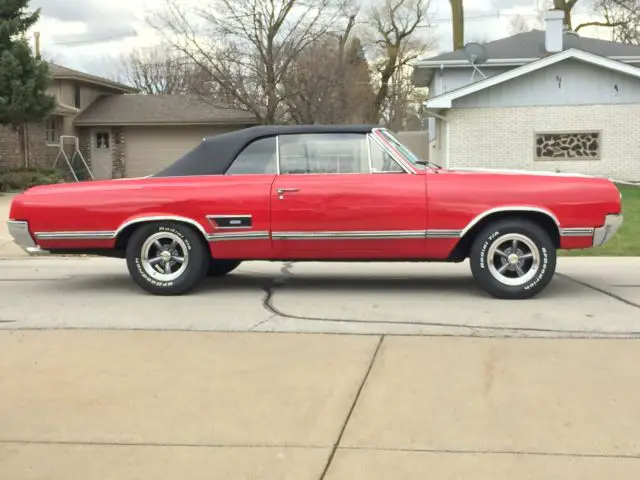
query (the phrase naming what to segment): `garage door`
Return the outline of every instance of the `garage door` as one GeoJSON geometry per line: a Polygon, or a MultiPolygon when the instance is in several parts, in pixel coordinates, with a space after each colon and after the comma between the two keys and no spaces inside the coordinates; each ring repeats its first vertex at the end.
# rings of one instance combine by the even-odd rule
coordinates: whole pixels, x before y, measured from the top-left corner
{"type": "Polygon", "coordinates": [[[222,133],[231,130],[212,126],[198,126],[172,127],[127,127],[124,132],[125,152],[125,173],[127,177],[140,177],[154,174],[172,163],[184,154],[199,144],[205,137],[222,133]]]}

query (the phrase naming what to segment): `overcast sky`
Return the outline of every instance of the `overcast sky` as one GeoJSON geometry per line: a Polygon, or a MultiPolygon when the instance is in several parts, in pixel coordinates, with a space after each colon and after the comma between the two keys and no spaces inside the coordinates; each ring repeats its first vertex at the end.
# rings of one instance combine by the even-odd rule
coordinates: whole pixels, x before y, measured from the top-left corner
{"type": "MultiPolygon", "coordinates": [[[[146,24],[145,17],[161,4],[162,0],[31,0],[31,8],[41,7],[41,19],[34,29],[41,32],[41,49],[58,64],[100,75],[109,71],[109,66],[105,65],[104,58],[140,46],[149,46],[158,41],[154,33],[146,24]]],[[[537,15],[536,0],[464,0],[465,12],[465,41],[489,41],[508,36],[510,19],[517,14],[521,14],[531,21],[535,21],[537,15]]],[[[436,38],[439,52],[449,51],[451,47],[450,5],[448,0],[431,0],[430,21],[432,28],[422,30],[422,34],[436,38]]],[[[579,22],[588,17],[590,0],[580,0],[574,14],[574,21],[579,22]]],[[[601,32],[586,29],[580,34],[592,36],[602,36],[601,32]]],[[[377,0],[362,0],[369,3],[377,0]]],[[[177,2],[190,0],[173,0],[177,2]]]]}

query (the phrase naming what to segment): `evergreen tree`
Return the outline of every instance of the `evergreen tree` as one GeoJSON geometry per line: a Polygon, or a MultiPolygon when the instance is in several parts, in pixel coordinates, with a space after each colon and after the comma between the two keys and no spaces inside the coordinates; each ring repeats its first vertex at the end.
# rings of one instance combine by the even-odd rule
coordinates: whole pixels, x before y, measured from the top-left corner
{"type": "MultiPolygon", "coordinates": [[[[34,57],[26,37],[27,30],[38,21],[40,14],[39,9],[34,12],[27,12],[28,0],[0,0],[0,125],[12,125],[23,137],[25,122],[40,121],[47,117],[54,107],[54,98],[46,93],[51,80],[46,62],[34,57]]],[[[24,158],[24,138],[20,138],[20,150],[24,158]]]]}

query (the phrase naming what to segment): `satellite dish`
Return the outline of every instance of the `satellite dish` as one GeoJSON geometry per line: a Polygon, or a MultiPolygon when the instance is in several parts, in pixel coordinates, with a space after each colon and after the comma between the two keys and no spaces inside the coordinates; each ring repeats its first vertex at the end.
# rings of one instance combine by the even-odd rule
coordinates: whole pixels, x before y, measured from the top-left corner
{"type": "Polygon", "coordinates": [[[474,70],[471,77],[471,81],[473,82],[475,78],[475,73],[477,72],[485,78],[487,77],[483,72],[479,70],[478,65],[484,64],[489,58],[486,48],[482,44],[475,42],[470,42],[465,45],[464,50],[465,54],[467,58],[471,64],[474,70]]]}

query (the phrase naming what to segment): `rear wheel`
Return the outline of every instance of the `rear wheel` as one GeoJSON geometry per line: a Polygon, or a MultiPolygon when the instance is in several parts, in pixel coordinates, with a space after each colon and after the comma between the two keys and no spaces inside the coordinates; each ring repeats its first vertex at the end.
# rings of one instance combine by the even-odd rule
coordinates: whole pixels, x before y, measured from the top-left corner
{"type": "Polygon", "coordinates": [[[554,275],[556,266],[556,248],[548,233],[538,223],[525,219],[508,219],[495,222],[484,229],[474,239],[469,257],[472,273],[479,286],[494,297],[505,299],[524,299],[534,297],[547,287],[554,275]]]}
{"type": "Polygon", "coordinates": [[[146,291],[158,295],[178,295],[186,293],[197,287],[205,277],[209,263],[210,253],[199,234],[187,225],[171,222],[145,224],[138,228],[132,235],[128,243],[126,252],[128,269],[135,282],[146,291]]]}
{"type": "Polygon", "coordinates": [[[212,277],[216,277],[223,276],[229,273],[238,267],[242,262],[237,260],[217,259],[211,259],[210,262],[207,274],[207,276],[212,277]]]}

